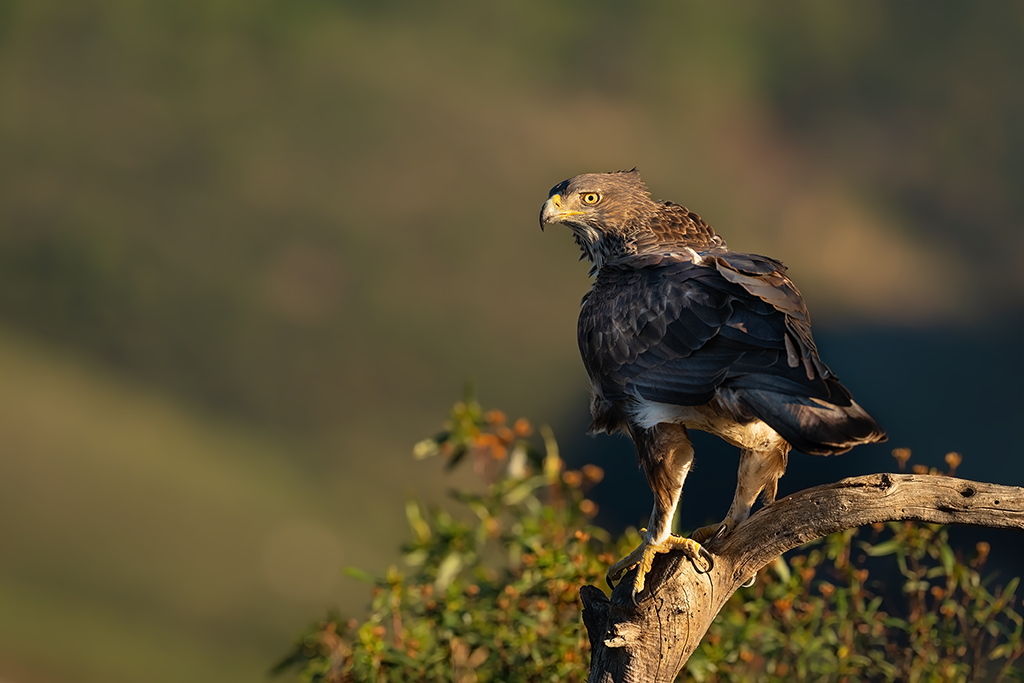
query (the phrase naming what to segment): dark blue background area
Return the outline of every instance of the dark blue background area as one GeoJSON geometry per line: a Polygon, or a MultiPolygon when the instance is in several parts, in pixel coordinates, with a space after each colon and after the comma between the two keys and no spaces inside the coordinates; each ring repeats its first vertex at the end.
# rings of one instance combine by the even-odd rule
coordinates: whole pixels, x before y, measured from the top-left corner
{"type": "MultiPolygon", "coordinates": [[[[845,477],[899,470],[890,452],[898,446],[913,450],[908,467],[918,463],[946,472],[945,454],[954,450],[964,455],[956,476],[1006,485],[1024,486],[1024,446],[1019,439],[1024,411],[1024,314],[1015,312],[995,321],[977,325],[922,328],[863,328],[843,330],[816,328],[815,337],[822,356],[856,398],[888,432],[889,442],[860,446],[841,456],[823,457],[791,452],[787,473],[780,481],[778,498],[811,486],[833,482],[845,477]]],[[[631,441],[623,436],[589,438],[584,433],[589,420],[583,396],[577,416],[558,430],[570,467],[592,462],[604,468],[606,477],[589,495],[600,505],[599,523],[616,533],[630,525],[646,525],[653,500],[642,472],[638,469],[631,441]]],[[[736,482],[738,450],[710,434],[691,430],[696,455],[694,467],[686,482],[677,515],[678,528],[685,531],[721,520],[730,506],[736,482]]],[[[978,541],[987,540],[993,547],[989,568],[1019,575],[1024,564],[1024,533],[959,526],[951,530],[951,539],[969,555],[978,541]]]]}

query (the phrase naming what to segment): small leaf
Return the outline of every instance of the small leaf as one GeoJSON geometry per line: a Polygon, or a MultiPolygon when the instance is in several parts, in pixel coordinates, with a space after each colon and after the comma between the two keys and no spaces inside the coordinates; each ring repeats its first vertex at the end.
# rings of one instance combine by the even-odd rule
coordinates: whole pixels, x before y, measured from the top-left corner
{"type": "Polygon", "coordinates": [[[559,456],[559,448],[551,428],[546,425],[540,429],[545,444],[546,454],[543,465],[543,469],[545,477],[549,483],[557,483],[560,479],[560,474],[562,467],[562,462],[559,456]]]}
{"type": "Polygon", "coordinates": [[[944,543],[939,547],[942,563],[942,564],[947,574],[951,573],[955,564],[955,557],[952,548],[944,543]]]}
{"type": "Polygon", "coordinates": [[[418,567],[423,565],[429,557],[429,554],[426,549],[421,549],[405,553],[404,559],[406,564],[411,567],[418,567]]]}
{"type": "Polygon", "coordinates": [[[1009,643],[1004,643],[996,647],[988,654],[988,659],[992,661],[1005,657],[1013,651],[1013,646],[1009,643]]]}
{"type": "Polygon", "coordinates": [[[863,548],[866,554],[876,557],[890,555],[902,549],[904,544],[898,539],[892,539],[885,542],[873,545],[865,545],[863,548]]]}
{"type": "Polygon", "coordinates": [[[1005,587],[1002,594],[1002,599],[1008,602],[1010,597],[1015,593],[1020,581],[1020,577],[1015,577],[1009,581],[1005,587]]]}
{"type": "Polygon", "coordinates": [[[445,470],[450,471],[461,461],[468,451],[465,445],[461,445],[456,446],[449,460],[445,465],[445,470]]]}
{"type": "Polygon", "coordinates": [[[359,581],[369,583],[376,583],[376,578],[369,573],[359,568],[349,566],[351,567],[344,567],[342,571],[344,575],[359,581]]]}
{"type": "Polygon", "coordinates": [[[786,561],[782,556],[778,556],[773,563],[772,567],[774,572],[776,573],[782,583],[786,583],[791,579],[791,574],[788,563],[786,561]]]}
{"type": "Polygon", "coordinates": [[[406,514],[409,525],[413,533],[415,542],[419,544],[423,544],[430,540],[432,534],[429,524],[424,520],[420,506],[416,500],[407,500],[405,508],[406,514]]]}
{"type": "Polygon", "coordinates": [[[437,440],[431,438],[427,438],[420,441],[415,444],[413,450],[413,454],[416,459],[421,460],[436,455],[439,451],[439,444],[437,440]]]}
{"type": "Polygon", "coordinates": [[[524,482],[516,486],[506,493],[502,498],[503,502],[507,505],[516,505],[532,495],[536,488],[536,481],[532,479],[524,482]]]}
{"type": "Polygon", "coordinates": [[[435,589],[442,590],[449,586],[463,566],[463,560],[461,554],[453,552],[444,558],[439,566],[437,576],[434,583],[435,589]]]}

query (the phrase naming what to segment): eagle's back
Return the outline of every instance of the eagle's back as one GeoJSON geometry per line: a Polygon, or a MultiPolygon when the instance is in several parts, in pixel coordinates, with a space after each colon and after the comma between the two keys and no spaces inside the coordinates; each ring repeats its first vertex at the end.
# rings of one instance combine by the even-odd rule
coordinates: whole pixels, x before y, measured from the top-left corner
{"type": "Polygon", "coordinates": [[[884,432],[851,397],[820,358],[811,333],[810,318],[802,297],[779,262],[763,256],[731,252],[696,215],[669,204],[665,223],[685,226],[637,245],[637,252],[603,263],[582,306],[578,329],[579,346],[593,389],[593,430],[628,429],[629,421],[643,415],[678,415],[680,421],[699,428],[727,423],[746,425],[762,420],[800,451],[817,454],[842,452],[859,443],[884,440],[884,432]],[[690,419],[696,412],[711,418],[690,419]]]}

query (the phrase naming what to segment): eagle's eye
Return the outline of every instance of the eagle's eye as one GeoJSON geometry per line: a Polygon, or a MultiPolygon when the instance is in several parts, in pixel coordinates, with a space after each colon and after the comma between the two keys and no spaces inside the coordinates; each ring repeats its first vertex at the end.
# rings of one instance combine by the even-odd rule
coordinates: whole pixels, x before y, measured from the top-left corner
{"type": "Polygon", "coordinates": [[[600,195],[596,193],[590,192],[582,194],[581,199],[582,203],[588,205],[593,205],[597,203],[600,199],[600,195]]]}

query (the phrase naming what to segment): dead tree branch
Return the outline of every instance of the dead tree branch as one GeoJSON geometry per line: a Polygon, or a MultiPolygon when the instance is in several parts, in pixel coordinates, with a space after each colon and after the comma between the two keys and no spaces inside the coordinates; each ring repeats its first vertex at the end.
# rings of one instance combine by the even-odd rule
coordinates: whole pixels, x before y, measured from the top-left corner
{"type": "Polygon", "coordinates": [[[598,587],[584,586],[580,593],[584,605],[583,618],[592,646],[590,683],[673,682],[730,596],[753,575],[785,551],[834,532],[880,522],[908,520],[944,524],[959,524],[1024,530],[1024,489],[934,475],[878,474],[845,479],[833,484],[803,490],[780,500],[754,514],[723,541],[709,546],[715,561],[712,571],[700,574],[680,552],[658,556],[637,608],[630,598],[631,573],[627,574],[608,598],[598,587]]]}

